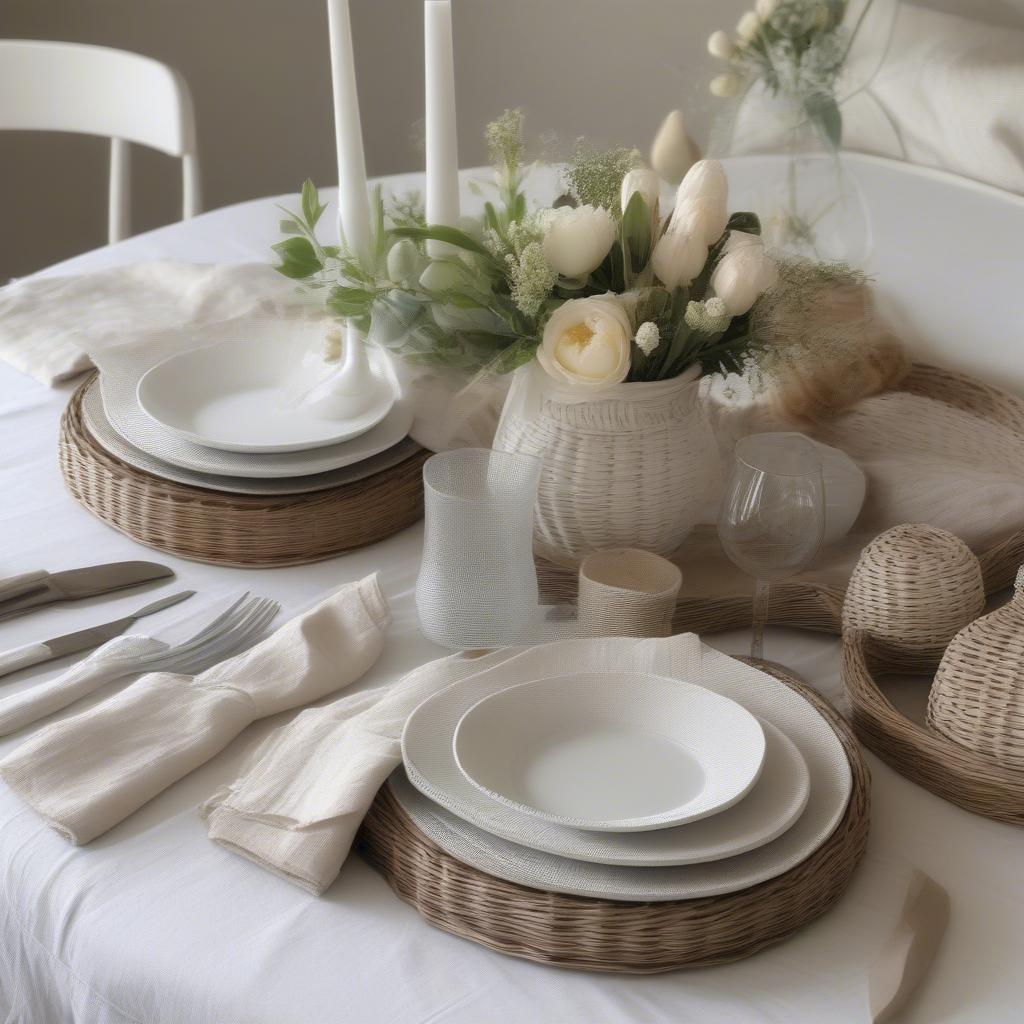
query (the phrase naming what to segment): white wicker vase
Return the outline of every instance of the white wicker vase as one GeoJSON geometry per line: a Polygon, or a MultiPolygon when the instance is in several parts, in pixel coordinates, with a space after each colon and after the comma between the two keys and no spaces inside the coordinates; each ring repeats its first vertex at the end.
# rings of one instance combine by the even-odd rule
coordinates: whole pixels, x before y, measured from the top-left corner
{"type": "Polygon", "coordinates": [[[493,443],[495,449],[541,456],[543,465],[535,515],[535,551],[562,564],[576,564],[590,552],[611,547],[635,547],[665,555],[673,554],[721,494],[721,462],[700,394],[699,367],[669,381],[623,383],[589,397],[559,386],[534,362],[516,371],[493,443]]]}

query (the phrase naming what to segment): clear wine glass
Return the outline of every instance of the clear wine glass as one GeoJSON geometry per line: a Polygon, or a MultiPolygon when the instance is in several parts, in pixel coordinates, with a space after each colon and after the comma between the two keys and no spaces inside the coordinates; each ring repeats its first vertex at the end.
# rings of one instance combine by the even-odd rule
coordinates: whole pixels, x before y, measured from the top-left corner
{"type": "Polygon", "coordinates": [[[825,501],[821,462],[815,444],[802,435],[792,433],[753,434],[737,442],[731,476],[727,484],[719,516],[718,531],[723,548],[733,563],[756,580],[753,610],[752,658],[761,658],[771,583],[793,576],[810,565],[820,547],[824,531],[825,501]]]}

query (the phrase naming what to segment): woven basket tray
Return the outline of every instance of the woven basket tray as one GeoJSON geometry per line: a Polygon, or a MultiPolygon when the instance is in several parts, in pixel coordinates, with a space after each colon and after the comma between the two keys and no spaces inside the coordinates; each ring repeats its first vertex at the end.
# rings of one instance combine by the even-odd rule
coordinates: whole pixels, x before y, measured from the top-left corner
{"type": "Polygon", "coordinates": [[[236,495],[168,481],[136,469],[107,453],[90,435],[82,420],[81,405],[90,377],[75,391],[61,419],[59,454],[61,473],[73,497],[102,521],[147,546],[191,560],[234,567],[270,567],[308,563],[387,538],[421,519],[423,508],[422,467],[429,453],[422,449],[394,467],[356,482],[307,494],[272,496],[236,495]]]}
{"type": "Polygon", "coordinates": [[[841,897],[866,847],[869,824],[869,775],[852,732],[835,709],[822,696],[771,664],[757,663],[808,699],[823,715],[840,738],[852,765],[853,787],[847,810],[830,839],[806,860],[780,876],[740,892],[696,900],[649,903],[617,902],[539,891],[499,879],[467,865],[441,850],[413,824],[385,785],[360,831],[361,847],[368,860],[382,872],[394,891],[434,926],[503,953],[560,967],[607,972],[642,974],[735,961],[783,939],[830,908],[841,897]]]}
{"type": "MultiPolygon", "coordinates": [[[[983,384],[955,371],[917,363],[898,390],[942,401],[952,407],[969,412],[1015,431],[1024,451],[1024,400],[983,384]]],[[[842,631],[841,615],[845,588],[802,580],[791,580],[773,584],[768,614],[770,623],[809,629],[839,635],[842,631]]],[[[750,628],[753,598],[749,595],[706,597],[684,593],[678,599],[672,632],[691,631],[701,634],[735,628],[750,628]]],[[[979,554],[986,592],[991,595],[1010,585],[1019,566],[1024,560],[1024,525],[1022,529],[979,554]]],[[[574,603],[577,571],[538,558],[538,574],[545,600],[554,603],[574,603]]]]}
{"type": "MultiPolygon", "coordinates": [[[[878,687],[875,677],[888,671],[907,672],[907,663],[887,664],[882,651],[863,630],[850,630],[844,635],[842,674],[844,690],[850,706],[850,719],[860,741],[896,771],[939,796],[972,812],[1015,825],[1024,825],[1024,773],[1003,767],[993,760],[908,719],[894,707],[878,687]]],[[[919,672],[933,672],[937,666],[934,660],[916,665],[919,672]]]]}

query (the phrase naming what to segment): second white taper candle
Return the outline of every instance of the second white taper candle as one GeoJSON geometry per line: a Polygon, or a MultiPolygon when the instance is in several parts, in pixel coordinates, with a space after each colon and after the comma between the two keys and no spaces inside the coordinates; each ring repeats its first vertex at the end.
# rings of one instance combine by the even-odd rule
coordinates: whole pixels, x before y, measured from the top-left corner
{"type": "MultiPolygon", "coordinates": [[[[425,212],[428,224],[457,225],[460,213],[453,48],[451,0],[426,0],[424,10],[425,46],[425,90],[426,182],[425,212]]],[[[432,242],[428,248],[431,253],[439,255],[447,250],[444,245],[432,242]]]]}

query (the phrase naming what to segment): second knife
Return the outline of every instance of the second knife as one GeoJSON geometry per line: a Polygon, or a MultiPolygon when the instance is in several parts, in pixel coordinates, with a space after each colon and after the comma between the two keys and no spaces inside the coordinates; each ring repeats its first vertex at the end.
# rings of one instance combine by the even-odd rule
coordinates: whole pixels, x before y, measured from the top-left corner
{"type": "Polygon", "coordinates": [[[196,592],[189,590],[169,596],[145,606],[133,614],[104,624],[87,628],[45,641],[27,644],[0,654],[0,676],[50,660],[95,647],[119,635],[138,619],[170,607],[192,596],[196,592]]]}

